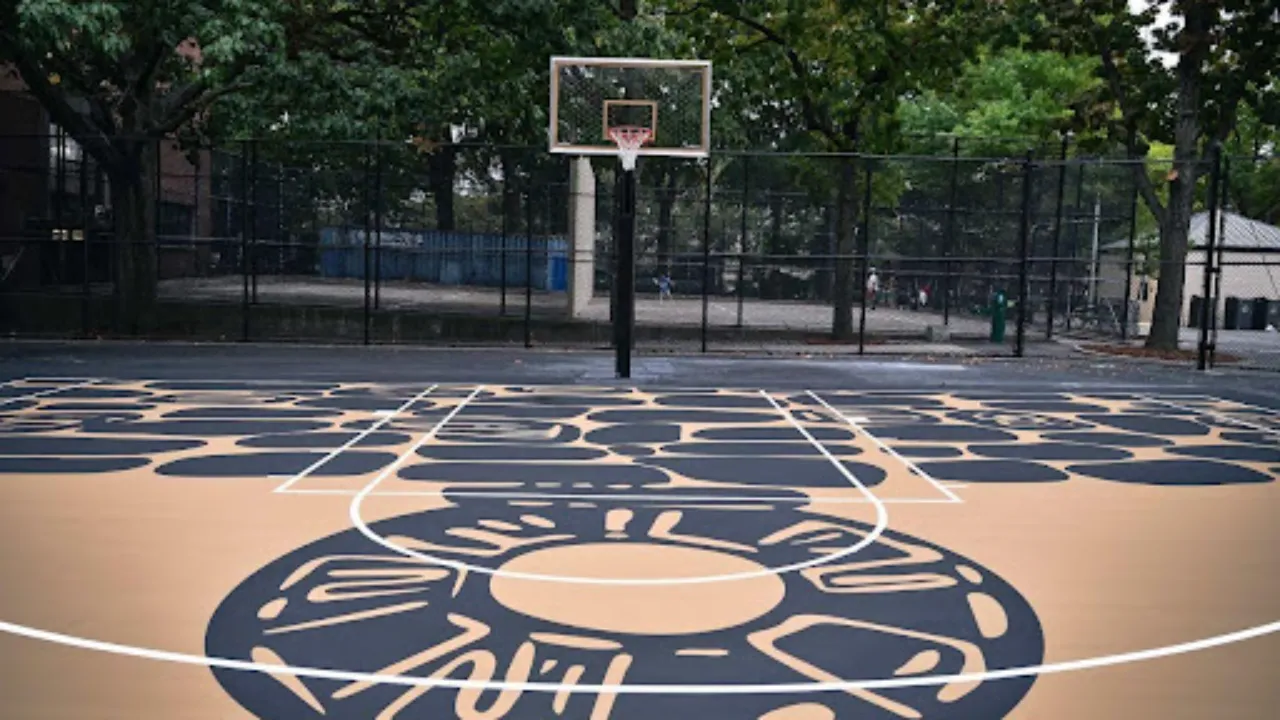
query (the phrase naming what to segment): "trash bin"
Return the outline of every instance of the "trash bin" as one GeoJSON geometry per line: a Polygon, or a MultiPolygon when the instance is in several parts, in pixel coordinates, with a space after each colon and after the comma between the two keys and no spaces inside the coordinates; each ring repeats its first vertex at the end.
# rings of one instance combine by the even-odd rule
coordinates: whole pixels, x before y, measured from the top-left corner
{"type": "Polygon", "coordinates": [[[1253,329],[1255,305],[1252,301],[1246,300],[1238,300],[1238,312],[1235,326],[1229,326],[1224,325],[1224,329],[1232,329],[1249,330],[1253,329]]]}
{"type": "MultiPolygon", "coordinates": [[[[1227,297],[1225,301],[1222,329],[1229,330],[1235,330],[1241,328],[1241,315],[1242,303],[1238,297],[1227,297]]],[[[1246,305],[1251,310],[1252,305],[1246,305]]]]}
{"type": "Polygon", "coordinates": [[[991,309],[991,324],[990,341],[993,343],[1000,343],[1004,342],[1006,322],[1007,304],[1007,299],[1004,291],[998,291],[992,296],[991,309]]]}
{"type": "Polygon", "coordinates": [[[1190,328],[1199,328],[1200,324],[1203,300],[1198,296],[1193,296],[1190,301],[1189,305],[1189,309],[1186,326],[1190,328]]]}
{"type": "Polygon", "coordinates": [[[1268,323],[1268,310],[1269,302],[1267,298],[1261,297],[1253,299],[1252,306],[1252,321],[1250,325],[1246,326],[1242,323],[1242,327],[1260,331],[1265,331],[1268,323]]]}

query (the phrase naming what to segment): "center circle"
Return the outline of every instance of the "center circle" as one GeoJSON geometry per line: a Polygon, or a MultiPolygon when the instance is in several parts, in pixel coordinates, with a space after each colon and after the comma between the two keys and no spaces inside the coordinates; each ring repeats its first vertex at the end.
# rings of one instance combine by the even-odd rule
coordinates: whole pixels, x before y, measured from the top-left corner
{"type": "Polygon", "coordinates": [[[523,554],[502,565],[491,579],[490,593],[501,605],[522,615],[577,628],[642,635],[673,635],[702,633],[741,625],[768,613],[784,599],[786,585],[779,576],[767,573],[764,566],[745,558],[712,550],[647,543],[584,543],[542,549],[523,554]],[[752,575],[723,582],[628,585],[588,582],[594,580],[686,578],[743,574],[752,575]],[[508,576],[504,573],[579,578],[571,583],[508,576]]]}

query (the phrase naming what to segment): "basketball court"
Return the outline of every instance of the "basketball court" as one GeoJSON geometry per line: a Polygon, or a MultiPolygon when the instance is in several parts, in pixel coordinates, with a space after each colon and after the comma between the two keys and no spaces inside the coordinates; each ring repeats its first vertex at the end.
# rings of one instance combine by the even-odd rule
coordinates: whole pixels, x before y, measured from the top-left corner
{"type": "Polygon", "coordinates": [[[0,597],[1,692],[10,717],[323,718],[491,717],[649,718],[1263,717],[1276,705],[1277,529],[1280,425],[1272,408],[1183,389],[924,387],[918,390],[754,388],[683,389],[624,385],[74,377],[23,376],[0,386],[0,532],[6,592],[0,597]]]}
{"type": "MultiPolygon", "coordinates": [[[[1280,701],[1280,579],[1279,392],[1250,394],[1226,381],[1023,365],[661,358],[631,363],[636,156],[706,157],[710,151],[711,69],[707,62],[553,58],[548,149],[569,155],[621,155],[615,357],[540,353],[127,345],[9,346],[0,363],[0,702],[10,718],[356,719],[498,718],[843,720],[849,718],[1256,718],[1273,716],[1280,701]]],[[[574,212],[575,236],[595,245],[594,215],[574,212]]]]}

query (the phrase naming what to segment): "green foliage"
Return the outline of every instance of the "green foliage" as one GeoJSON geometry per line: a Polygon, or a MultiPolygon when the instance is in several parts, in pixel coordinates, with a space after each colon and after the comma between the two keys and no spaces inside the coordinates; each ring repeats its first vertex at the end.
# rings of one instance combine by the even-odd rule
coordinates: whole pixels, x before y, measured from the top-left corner
{"type": "Polygon", "coordinates": [[[1236,130],[1226,143],[1224,149],[1227,156],[1227,199],[1228,207],[1245,216],[1280,226],[1280,126],[1266,123],[1252,108],[1246,108],[1241,114],[1236,130]]]}
{"type": "MultiPolygon", "coordinates": [[[[1173,166],[1161,182],[1138,174],[1143,203],[1160,230],[1160,260],[1166,267],[1180,264],[1186,256],[1189,220],[1204,190],[1201,182],[1210,148],[1230,137],[1243,110],[1249,109],[1270,125],[1280,123],[1280,43],[1275,42],[1277,16],[1274,4],[1248,0],[1224,0],[1212,3],[1189,0],[1149,4],[1137,12],[1123,0],[1021,0],[1009,5],[1023,40],[1040,48],[1097,58],[1108,98],[1119,110],[1107,120],[1106,133],[1133,158],[1144,158],[1155,141],[1173,146],[1173,166]],[[1161,19],[1160,10],[1170,10],[1171,20],[1161,19]]],[[[1162,273],[1148,345],[1165,349],[1176,348],[1183,287],[1182,273],[1162,273]]]]}
{"type": "Polygon", "coordinates": [[[220,2],[164,1],[66,3],[53,0],[23,0],[0,5],[0,61],[14,63],[29,87],[56,119],[106,165],[115,166],[130,159],[130,149],[118,140],[163,136],[198,121],[218,98],[248,87],[259,69],[284,61],[290,15],[282,4],[234,0],[220,2]]]}
{"type": "MultiPolygon", "coordinates": [[[[13,63],[51,114],[107,169],[147,191],[141,139],[177,135],[191,144],[214,145],[255,138],[259,160],[311,185],[317,204],[361,209],[374,167],[387,191],[384,210],[390,222],[417,222],[425,214],[453,215],[446,196],[457,188],[459,221],[474,225],[500,206],[503,220],[520,220],[520,202],[487,202],[482,195],[564,182],[561,160],[515,148],[545,142],[548,55],[705,57],[715,61],[715,145],[722,149],[891,153],[949,156],[959,141],[957,162],[878,160],[871,192],[874,208],[893,211],[872,228],[879,252],[942,253],[921,238],[942,236],[938,219],[926,205],[942,200],[964,208],[1007,209],[1024,168],[1017,162],[978,160],[985,157],[1055,157],[1067,132],[1077,155],[1124,152],[1147,161],[1145,172],[1117,166],[1080,179],[1080,195],[1127,207],[1135,177],[1141,185],[1140,235],[1162,232],[1206,202],[1205,158],[1212,142],[1227,142],[1231,206],[1252,217],[1280,221],[1280,166],[1273,156],[1280,139],[1280,55],[1274,8],[1255,0],[1175,1],[1171,9],[1186,22],[1165,28],[1154,9],[1135,13],[1126,0],[1038,0],[882,3],[823,0],[442,0],[421,2],[326,0],[0,0],[0,63],[13,63]],[[378,150],[346,142],[378,139],[378,150]]],[[[757,204],[743,215],[717,210],[712,222],[730,226],[746,218],[750,247],[775,252],[851,254],[868,163],[797,155],[744,163],[719,159],[712,165],[718,194],[748,193],[757,204]]],[[[700,168],[691,162],[642,163],[641,184],[657,188],[654,213],[678,217],[700,189],[700,168]]],[[[978,213],[955,231],[956,251],[979,256],[1003,246],[1011,226],[1001,215],[978,213]]],[[[684,227],[657,239],[661,252],[677,252],[697,234],[684,227]]],[[[1052,171],[1037,186],[1037,213],[1052,196],[1052,171]]]]}
{"type": "Polygon", "coordinates": [[[1067,57],[1055,52],[1008,49],[967,64],[955,84],[942,91],[931,89],[902,104],[899,113],[903,130],[911,134],[951,134],[973,139],[964,145],[974,154],[1007,152],[1007,148],[987,139],[1022,138],[1029,142],[1040,142],[1067,132],[1087,131],[1101,81],[1096,75],[1097,60],[1085,57],[1067,57]]]}
{"type": "Polygon", "coordinates": [[[965,59],[977,52],[970,34],[989,14],[988,3],[852,3],[823,0],[819,2],[792,0],[716,0],[697,4],[677,16],[683,27],[701,41],[697,49],[730,73],[731,84],[725,86],[724,100],[764,120],[783,137],[801,131],[822,149],[841,150],[887,147],[896,133],[895,107],[903,95],[930,84],[942,84],[965,59]]]}

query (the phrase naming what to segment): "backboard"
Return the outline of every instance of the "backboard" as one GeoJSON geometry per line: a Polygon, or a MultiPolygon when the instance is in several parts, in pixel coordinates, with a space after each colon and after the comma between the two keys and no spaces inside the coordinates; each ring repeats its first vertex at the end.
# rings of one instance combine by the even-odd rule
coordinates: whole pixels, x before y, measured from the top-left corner
{"type": "Polygon", "coordinates": [[[550,152],[580,155],[618,155],[619,149],[610,137],[609,129],[624,126],[649,129],[651,135],[637,154],[646,156],[705,157],[710,151],[711,62],[696,60],[664,60],[637,58],[574,57],[552,57],[550,74],[549,145],[550,152]]]}

